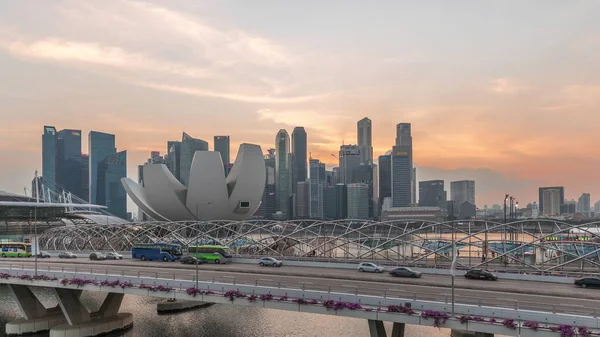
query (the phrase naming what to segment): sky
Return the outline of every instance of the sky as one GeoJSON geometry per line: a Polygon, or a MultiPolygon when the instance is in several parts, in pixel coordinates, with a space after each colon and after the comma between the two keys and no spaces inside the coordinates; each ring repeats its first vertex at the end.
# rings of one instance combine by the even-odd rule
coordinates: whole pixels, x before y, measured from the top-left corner
{"type": "MultiPolygon", "coordinates": [[[[128,176],[137,179],[137,165],[143,163],[154,149],[165,153],[167,140],[180,139],[182,131],[211,143],[214,135],[231,135],[233,159],[241,142],[260,144],[264,151],[274,146],[277,130],[305,126],[311,155],[333,167],[340,144],[356,143],[356,121],[368,116],[373,122],[374,156],[382,155],[394,145],[396,123],[412,122],[414,156],[418,180],[445,179],[449,190],[449,180],[476,179],[477,205],[501,203],[506,192],[515,196],[523,204],[537,200],[538,186],[563,185],[567,199],[578,198],[584,191],[592,194],[592,203],[600,198],[597,175],[600,159],[598,150],[600,117],[600,2],[595,0],[481,1],[417,1],[383,0],[370,3],[356,0],[254,1],[114,1],[49,0],[41,2],[0,1],[0,190],[22,193],[41,166],[41,135],[44,124],[66,129],[94,130],[116,134],[118,150],[128,150],[128,176]]],[[[81,152],[87,153],[87,136],[81,152]]]]}

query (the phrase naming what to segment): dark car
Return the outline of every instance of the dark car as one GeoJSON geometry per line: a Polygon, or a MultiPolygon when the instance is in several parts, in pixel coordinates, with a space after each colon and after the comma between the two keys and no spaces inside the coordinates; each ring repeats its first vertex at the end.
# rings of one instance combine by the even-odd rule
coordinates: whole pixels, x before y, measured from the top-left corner
{"type": "Polygon", "coordinates": [[[78,257],[74,254],[75,253],[70,252],[62,252],[58,254],[58,257],[62,259],[74,259],[78,257]]]}
{"type": "Polygon", "coordinates": [[[109,260],[122,260],[123,258],[123,256],[122,255],[115,252],[109,252],[106,254],[106,258],[109,260]]]}
{"type": "Polygon", "coordinates": [[[93,252],[89,255],[89,259],[92,260],[106,260],[107,258],[104,254],[97,252],[93,252]]]}
{"type": "Polygon", "coordinates": [[[419,278],[422,276],[422,272],[414,271],[409,268],[405,267],[398,267],[389,271],[389,274],[395,277],[402,277],[419,278]]]}
{"type": "Polygon", "coordinates": [[[202,264],[202,261],[193,256],[183,256],[180,260],[181,263],[184,264],[202,264]]]}
{"type": "Polygon", "coordinates": [[[488,271],[480,269],[474,269],[467,271],[467,273],[463,276],[468,279],[480,279],[496,281],[498,277],[492,273],[488,271]]]}
{"type": "Polygon", "coordinates": [[[41,258],[51,258],[51,256],[48,252],[42,251],[36,255],[38,256],[36,257],[41,258]]]}
{"type": "Polygon", "coordinates": [[[577,286],[584,288],[591,287],[596,288],[600,288],[600,278],[593,278],[590,277],[586,278],[577,279],[574,281],[574,285],[577,286]]]}

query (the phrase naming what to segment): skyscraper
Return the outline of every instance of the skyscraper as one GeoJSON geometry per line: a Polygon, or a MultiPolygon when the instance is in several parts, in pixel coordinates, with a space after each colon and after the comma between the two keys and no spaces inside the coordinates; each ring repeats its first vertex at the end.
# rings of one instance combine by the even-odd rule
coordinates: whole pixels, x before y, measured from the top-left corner
{"type": "Polygon", "coordinates": [[[184,132],[182,136],[180,158],[180,163],[179,180],[184,186],[188,185],[190,171],[193,158],[196,151],[208,151],[208,143],[203,140],[191,137],[191,136],[184,132]]]}
{"type": "Polygon", "coordinates": [[[306,180],[297,182],[296,198],[296,207],[294,216],[297,218],[308,218],[310,215],[309,204],[310,206],[310,198],[309,194],[310,192],[309,188],[309,184],[306,180]]]}
{"type": "Polygon", "coordinates": [[[417,193],[417,183],[416,178],[417,180],[416,171],[416,167],[413,167],[411,177],[411,206],[415,206],[418,204],[417,193]]]}
{"type": "Polygon", "coordinates": [[[310,218],[315,219],[324,219],[324,189],[326,185],[325,168],[325,164],[316,159],[311,158],[309,161],[310,174],[309,185],[309,196],[310,194],[309,208],[310,218]]]}
{"type": "Polygon", "coordinates": [[[271,148],[265,156],[266,175],[265,188],[263,195],[261,204],[255,214],[257,216],[268,219],[272,219],[274,214],[276,213],[276,175],[275,170],[276,162],[275,149],[271,148]]]}
{"type": "Polygon", "coordinates": [[[392,180],[391,161],[391,157],[390,153],[385,155],[379,156],[378,162],[379,172],[379,195],[378,204],[380,208],[383,204],[383,200],[387,197],[391,197],[392,180]]]}
{"type": "Polygon", "coordinates": [[[180,176],[181,142],[177,141],[167,141],[167,153],[165,156],[165,160],[167,167],[177,180],[181,182],[180,176]]]}
{"type": "Polygon", "coordinates": [[[56,128],[53,126],[44,126],[44,131],[42,137],[42,176],[44,183],[49,187],[53,189],[56,181],[56,155],[57,157],[56,149],[57,151],[56,128]]]}
{"type": "Polygon", "coordinates": [[[220,152],[223,163],[225,170],[225,174],[227,175],[228,174],[227,170],[227,166],[230,162],[230,136],[214,136],[214,151],[220,152]]]}
{"type": "Polygon", "coordinates": [[[290,140],[288,132],[284,129],[280,129],[275,138],[276,157],[275,161],[276,165],[276,211],[289,216],[290,177],[291,173],[290,160],[290,140]]]}
{"type": "Polygon", "coordinates": [[[297,184],[298,182],[307,181],[307,135],[305,129],[302,127],[295,127],[292,133],[292,162],[291,164],[293,168],[292,171],[292,193],[295,193],[297,184]]]}
{"type": "Polygon", "coordinates": [[[347,185],[347,219],[369,219],[369,185],[362,183],[356,183],[347,185]]]}
{"type": "Polygon", "coordinates": [[[539,215],[555,215],[560,214],[560,207],[565,203],[564,192],[564,186],[555,186],[551,187],[539,187],[539,215]],[[550,190],[554,191],[545,195],[546,190],[550,190]],[[547,209],[544,207],[551,207],[551,209],[547,209]],[[548,200],[549,197],[552,200],[548,200]]]}
{"type": "Polygon", "coordinates": [[[447,203],[447,194],[444,188],[444,180],[431,180],[429,181],[423,181],[419,182],[419,199],[418,203],[419,207],[439,207],[445,210],[447,203]]]}
{"type": "Polygon", "coordinates": [[[584,193],[579,197],[577,205],[577,211],[583,213],[589,213],[591,210],[591,198],[589,193],[584,193]]]}
{"type": "Polygon", "coordinates": [[[465,201],[470,203],[472,205],[476,205],[476,201],[475,194],[476,193],[475,186],[475,181],[469,180],[463,180],[461,181],[455,181],[451,182],[451,200],[455,202],[457,208],[461,206],[465,201]]]}
{"type": "Polygon", "coordinates": [[[399,123],[396,128],[396,144],[392,150],[391,166],[392,176],[392,201],[393,207],[409,207],[412,202],[412,179],[413,171],[412,148],[411,123],[399,123]]]}
{"type": "Polygon", "coordinates": [[[341,145],[339,153],[339,166],[340,176],[339,183],[348,184],[356,182],[355,171],[357,167],[361,164],[361,153],[360,148],[356,145],[341,145]]]}
{"type": "Polygon", "coordinates": [[[100,199],[101,193],[98,193],[98,203],[107,206],[107,211],[112,214],[123,219],[127,219],[127,195],[120,179],[126,177],[127,167],[127,158],[126,151],[110,154],[99,163],[98,176],[97,191],[104,191],[103,196],[104,200],[100,199]]]}
{"type": "Polygon", "coordinates": [[[102,168],[101,163],[109,156],[116,153],[115,140],[115,135],[96,131],[91,131],[88,135],[88,144],[89,166],[88,172],[89,184],[89,203],[96,204],[105,205],[105,199],[106,192],[102,185],[98,188],[99,172],[102,168]]]}
{"type": "Polygon", "coordinates": [[[64,190],[69,192],[73,195],[83,200],[88,201],[88,156],[81,153],[81,130],[64,129],[56,133],[56,167],[55,171],[56,177],[55,183],[57,192],[64,190]]]}
{"type": "Polygon", "coordinates": [[[373,158],[372,135],[372,121],[366,117],[357,122],[357,144],[360,149],[361,153],[361,161],[364,163],[373,163],[373,158]]]}
{"type": "Polygon", "coordinates": [[[324,193],[324,215],[326,219],[337,219],[337,209],[338,205],[337,200],[337,187],[334,185],[330,185],[325,188],[324,193]]]}

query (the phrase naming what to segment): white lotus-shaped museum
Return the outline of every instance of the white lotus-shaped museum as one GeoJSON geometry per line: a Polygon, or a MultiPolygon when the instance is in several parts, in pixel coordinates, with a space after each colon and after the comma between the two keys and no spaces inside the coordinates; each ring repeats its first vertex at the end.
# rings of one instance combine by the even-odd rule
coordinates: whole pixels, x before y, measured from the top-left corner
{"type": "Polygon", "coordinates": [[[195,151],[191,166],[187,188],[177,180],[164,164],[147,164],[143,166],[143,180],[140,185],[128,178],[122,178],[121,181],[128,195],[144,213],[156,220],[177,221],[200,220],[244,220],[253,215],[260,205],[265,185],[266,169],[261,147],[257,145],[243,143],[240,147],[234,164],[226,178],[224,172],[224,166],[219,152],[209,151],[195,151]]]}

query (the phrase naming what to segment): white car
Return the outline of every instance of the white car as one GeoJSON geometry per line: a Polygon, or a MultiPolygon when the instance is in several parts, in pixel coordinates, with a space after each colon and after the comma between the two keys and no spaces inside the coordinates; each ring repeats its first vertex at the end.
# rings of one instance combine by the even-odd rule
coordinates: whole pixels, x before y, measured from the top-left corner
{"type": "Polygon", "coordinates": [[[358,269],[361,272],[367,272],[382,273],[384,272],[384,268],[376,265],[376,264],[368,262],[364,262],[359,264],[358,269]]]}

